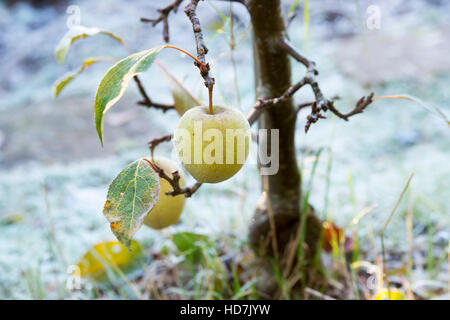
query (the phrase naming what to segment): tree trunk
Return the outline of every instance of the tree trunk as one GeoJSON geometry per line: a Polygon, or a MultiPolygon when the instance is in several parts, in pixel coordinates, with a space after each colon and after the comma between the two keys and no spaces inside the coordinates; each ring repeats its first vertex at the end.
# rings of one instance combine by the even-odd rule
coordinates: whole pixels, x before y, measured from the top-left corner
{"type": "MultiPolygon", "coordinates": [[[[253,221],[250,227],[250,244],[263,255],[268,253],[278,255],[283,255],[298,234],[300,211],[301,189],[301,176],[297,163],[294,144],[296,115],[292,99],[289,99],[264,111],[259,120],[259,129],[275,129],[279,129],[279,170],[275,175],[262,176],[264,190],[255,213],[253,221]],[[275,228],[276,237],[272,237],[272,232],[275,228]]],[[[255,65],[255,78],[257,98],[267,99],[281,96],[291,84],[291,67],[288,55],[278,44],[285,35],[285,26],[281,11],[280,0],[251,0],[247,2],[253,28],[255,65]]],[[[320,224],[317,219],[307,218],[307,242],[310,248],[315,247],[320,231],[320,224]]],[[[271,145],[269,140],[268,147],[269,155],[271,145]]]]}

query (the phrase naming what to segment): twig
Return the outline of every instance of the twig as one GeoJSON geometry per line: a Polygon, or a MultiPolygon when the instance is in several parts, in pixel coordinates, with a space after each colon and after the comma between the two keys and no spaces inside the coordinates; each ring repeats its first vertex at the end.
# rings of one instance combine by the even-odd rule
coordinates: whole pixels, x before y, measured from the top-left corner
{"type": "Polygon", "coordinates": [[[167,175],[164,170],[149,160],[144,158],[144,160],[148,162],[156,173],[158,173],[159,177],[164,179],[169,182],[173,189],[172,191],[166,192],[166,195],[176,196],[182,194],[186,197],[191,197],[193,193],[195,193],[202,184],[203,183],[197,182],[191,187],[180,187],[180,175],[178,171],[174,171],[170,174],[172,174],[172,179],[167,175]]]}
{"type": "MultiPolygon", "coordinates": [[[[200,22],[196,14],[196,9],[200,0],[191,0],[185,7],[184,11],[191,22],[197,47],[197,59],[199,60],[193,63],[199,68],[201,76],[203,77],[205,85],[208,89],[209,92],[210,110],[212,110],[212,95],[215,79],[209,75],[210,68],[209,63],[206,62],[205,56],[208,51],[204,41],[200,22]]],[[[183,0],[175,0],[173,3],[159,10],[160,16],[155,19],[141,18],[141,21],[146,22],[151,22],[153,27],[162,21],[164,25],[163,31],[163,35],[166,42],[169,42],[169,28],[168,17],[171,12],[176,12],[178,8],[183,0]]],[[[153,103],[150,99],[143,94],[145,100],[138,104],[158,108],[164,111],[174,108],[171,106],[153,103]]],[[[244,0],[234,1],[245,4],[244,0]]],[[[141,93],[146,92],[141,89],[141,93]]],[[[137,80],[138,85],[139,87],[139,82],[137,80]]]]}
{"type": "Polygon", "coordinates": [[[307,107],[311,107],[311,114],[307,116],[307,122],[305,126],[305,132],[307,132],[312,123],[316,123],[319,119],[323,119],[327,118],[321,113],[329,110],[346,121],[352,116],[363,112],[367,106],[372,103],[374,94],[373,92],[368,96],[363,97],[358,101],[353,110],[345,114],[340,113],[334,106],[334,102],[335,98],[329,100],[324,97],[316,81],[305,76],[303,79],[290,87],[279,97],[268,99],[259,99],[258,101],[250,111],[247,118],[250,124],[253,124],[259,117],[263,110],[264,110],[286,100],[291,97],[301,88],[306,84],[310,84],[317,100],[303,103],[297,106],[296,113],[307,107]]]}
{"type": "Polygon", "coordinates": [[[371,104],[373,101],[374,94],[373,91],[370,95],[362,97],[356,104],[353,110],[345,114],[340,113],[334,106],[331,102],[328,106],[329,110],[339,117],[345,120],[346,121],[348,121],[348,118],[352,116],[363,112],[367,106],[371,104]]]}
{"type": "Polygon", "coordinates": [[[315,62],[310,60],[301,54],[285,39],[282,39],[279,44],[282,49],[284,50],[295,59],[300,62],[309,70],[313,71],[315,75],[318,75],[318,72],[315,67],[315,62]]]}
{"type": "Polygon", "coordinates": [[[160,167],[153,163],[153,159],[154,149],[160,144],[164,142],[168,142],[172,139],[173,135],[169,134],[164,136],[153,139],[148,143],[151,155],[151,161],[144,158],[151,166],[159,176],[169,182],[173,189],[172,191],[166,192],[166,194],[174,196],[178,195],[183,194],[187,197],[191,197],[193,193],[194,193],[198,190],[202,183],[196,182],[193,186],[189,187],[181,187],[179,183],[180,179],[180,174],[176,171],[172,172],[172,178],[166,173],[160,167]]]}
{"type": "Polygon", "coordinates": [[[262,108],[256,108],[257,105],[255,105],[255,106],[251,108],[247,116],[247,119],[250,125],[251,125],[256,122],[256,121],[259,117],[261,114],[263,110],[262,108]]]}
{"type": "Polygon", "coordinates": [[[178,7],[179,7],[183,0],[175,0],[173,3],[161,9],[156,10],[160,13],[160,14],[158,18],[155,19],[141,18],[141,22],[151,22],[153,27],[160,23],[161,22],[163,22],[163,37],[165,42],[168,43],[169,41],[169,27],[168,18],[171,12],[177,13],[178,7]]]}
{"type": "MultiPolygon", "coordinates": [[[[258,99],[257,103],[253,106],[247,116],[247,119],[251,125],[257,120],[263,111],[267,108],[274,106],[290,97],[297,91],[302,87],[303,83],[301,80],[300,82],[295,84],[287,89],[280,97],[269,99],[258,99]]],[[[313,105],[314,101],[309,101],[311,102],[306,102],[301,104],[297,106],[296,110],[296,114],[302,109],[313,105]]]]}
{"type": "Polygon", "coordinates": [[[286,100],[291,97],[301,88],[307,83],[307,82],[304,77],[302,80],[289,87],[281,96],[275,98],[262,100],[264,99],[259,99],[256,108],[262,108],[268,105],[275,105],[286,100]]]}
{"type": "Polygon", "coordinates": [[[286,98],[294,94],[300,88],[307,84],[311,87],[315,97],[315,103],[311,105],[311,114],[307,116],[307,122],[305,126],[305,132],[307,132],[312,124],[321,119],[327,118],[322,114],[328,110],[329,110],[341,118],[347,121],[349,117],[363,112],[367,106],[372,103],[374,94],[372,93],[368,96],[363,97],[358,101],[353,110],[345,114],[340,113],[334,106],[334,99],[327,99],[322,92],[318,83],[316,76],[319,74],[314,61],[310,60],[298,52],[287,40],[283,39],[279,44],[281,48],[307,68],[307,72],[303,79],[289,89],[282,97],[289,93],[285,98],[286,98]]]}
{"type": "Polygon", "coordinates": [[[174,105],[172,105],[157,103],[153,102],[148,95],[140,80],[136,75],[134,79],[143,98],[143,100],[138,102],[138,105],[140,105],[144,106],[148,108],[153,108],[160,109],[164,112],[169,111],[167,110],[175,109],[174,105]]]}
{"type": "Polygon", "coordinates": [[[304,109],[304,108],[312,106],[314,103],[314,101],[309,101],[311,102],[306,102],[301,104],[296,107],[296,113],[300,112],[300,110],[304,109]]]}
{"type": "Polygon", "coordinates": [[[308,59],[302,55],[286,40],[282,40],[279,46],[283,49],[295,59],[304,65],[307,69],[306,75],[299,81],[290,87],[279,97],[268,99],[259,99],[249,113],[247,118],[250,124],[253,124],[259,117],[263,109],[274,106],[290,98],[299,90],[306,85],[310,85],[315,97],[315,101],[303,103],[297,107],[296,112],[297,114],[302,108],[311,107],[311,112],[307,117],[307,122],[305,126],[305,132],[308,132],[311,125],[321,119],[325,119],[326,117],[323,113],[329,110],[341,118],[347,121],[352,116],[363,112],[367,106],[372,103],[374,94],[372,93],[368,96],[363,97],[358,101],[353,110],[345,114],[343,114],[336,109],[334,105],[334,99],[327,99],[322,92],[315,77],[319,74],[314,61],[308,59]]]}
{"type": "Polygon", "coordinates": [[[209,65],[206,61],[205,55],[207,54],[208,50],[205,44],[203,39],[203,35],[201,27],[200,22],[196,14],[196,10],[199,0],[191,0],[189,4],[186,5],[184,11],[188,17],[191,22],[193,29],[195,39],[197,48],[197,57],[203,64],[203,65],[195,63],[198,68],[199,66],[201,76],[203,77],[205,85],[211,92],[214,85],[215,81],[209,74],[210,69],[209,65]]]}
{"type": "Polygon", "coordinates": [[[148,144],[150,150],[152,161],[153,159],[154,154],[154,150],[160,143],[164,142],[168,142],[172,139],[173,135],[171,134],[170,134],[158,138],[152,139],[148,144]]]}
{"type": "Polygon", "coordinates": [[[293,13],[287,15],[285,23],[286,27],[286,29],[288,29],[292,21],[297,17],[298,11],[298,6],[294,11],[293,13]]]}
{"type": "Polygon", "coordinates": [[[147,101],[140,101],[139,100],[138,105],[144,106],[148,108],[153,108],[160,109],[165,113],[166,111],[174,109],[175,111],[175,107],[173,105],[157,103],[152,101],[153,100],[149,100],[147,101]]]}
{"type": "MultiPolygon", "coordinates": [[[[247,119],[251,125],[257,120],[264,109],[277,105],[279,103],[284,101],[294,95],[305,83],[303,78],[301,81],[295,84],[290,87],[279,97],[268,99],[258,99],[257,103],[253,107],[247,115],[247,119]]],[[[298,112],[303,108],[310,106],[314,103],[312,102],[308,102],[298,105],[296,112],[298,112]]]]}

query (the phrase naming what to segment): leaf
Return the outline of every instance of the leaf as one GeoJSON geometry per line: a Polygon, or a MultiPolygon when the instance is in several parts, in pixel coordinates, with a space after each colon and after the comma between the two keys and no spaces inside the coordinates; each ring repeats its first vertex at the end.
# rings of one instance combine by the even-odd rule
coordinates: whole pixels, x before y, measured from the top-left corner
{"type": "Polygon", "coordinates": [[[0,226],[7,225],[9,225],[23,222],[24,218],[23,215],[19,214],[11,214],[13,215],[8,215],[1,217],[0,218],[0,226]]]}
{"type": "Polygon", "coordinates": [[[70,47],[73,42],[79,39],[88,37],[93,36],[99,34],[104,34],[109,36],[120,42],[123,46],[127,47],[126,43],[121,38],[110,32],[101,29],[95,28],[91,28],[83,26],[73,26],[63,37],[60,41],[56,47],[55,51],[55,55],[57,60],[60,64],[63,64],[68,51],[70,47]]]}
{"type": "Polygon", "coordinates": [[[200,106],[202,104],[198,100],[194,98],[190,92],[184,87],[182,83],[169,72],[161,63],[157,61],[156,63],[160,69],[162,74],[168,85],[172,93],[174,101],[174,105],[177,112],[182,115],[188,110],[196,106],[200,106]]]}
{"type": "Polygon", "coordinates": [[[396,288],[390,288],[389,292],[387,288],[382,288],[377,291],[377,293],[373,296],[372,300],[405,300],[405,295],[403,292],[396,288]]]}
{"type": "Polygon", "coordinates": [[[159,178],[146,159],[142,158],[135,161],[122,170],[112,182],[109,187],[103,213],[109,222],[112,231],[120,243],[128,247],[133,236],[142,225],[145,216],[152,208],[158,200],[160,186],[159,183],[159,178]]]}
{"type": "Polygon", "coordinates": [[[175,245],[179,251],[185,255],[187,259],[193,263],[199,261],[201,257],[202,251],[202,243],[208,243],[209,245],[210,240],[206,235],[187,232],[181,232],[173,234],[172,238],[175,245]]]}
{"type": "Polygon", "coordinates": [[[127,87],[130,80],[135,76],[147,70],[152,64],[157,55],[164,46],[160,46],[133,54],[119,61],[109,69],[102,79],[97,90],[95,101],[95,119],[96,127],[100,140],[103,146],[103,119],[104,115],[123,95],[127,87]]]}
{"type": "Polygon", "coordinates": [[[292,16],[295,12],[295,11],[299,5],[299,0],[294,0],[294,1],[291,5],[288,10],[288,16],[292,16]]]}
{"type": "Polygon", "coordinates": [[[322,239],[322,245],[323,249],[327,252],[331,252],[333,247],[337,247],[343,242],[345,234],[344,235],[344,230],[333,223],[332,222],[324,221],[322,225],[323,230],[322,239]]]}
{"type": "Polygon", "coordinates": [[[80,276],[84,277],[87,276],[91,276],[95,278],[99,278],[104,275],[105,270],[112,268],[120,268],[122,271],[130,269],[142,254],[142,250],[138,242],[132,239],[130,246],[130,250],[128,250],[121,244],[117,241],[101,242],[95,245],[88,251],[82,257],[77,264],[80,269],[80,276]]]}
{"type": "Polygon", "coordinates": [[[76,71],[67,73],[62,77],[56,81],[53,87],[55,99],[59,95],[62,89],[80,74],[86,69],[96,62],[108,61],[112,61],[116,60],[114,58],[106,57],[93,57],[84,60],[80,68],[76,71]]]}

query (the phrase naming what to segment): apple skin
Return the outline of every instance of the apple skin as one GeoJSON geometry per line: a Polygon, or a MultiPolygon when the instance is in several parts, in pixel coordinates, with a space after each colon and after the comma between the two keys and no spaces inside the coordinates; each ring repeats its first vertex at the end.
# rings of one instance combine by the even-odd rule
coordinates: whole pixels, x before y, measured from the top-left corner
{"type": "MultiPolygon", "coordinates": [[[[148,213],[144,220],[144,224],[153,229],[161,229],[177,223],[183,210],[186,200],[184,195],[179,195],[175,196],[167,195],[165,193],[173,190],[168,181],[162,178],[159,178],[160,185],[159,198],[157,202],[148,213]]],[[[179,183],[181,187],[185,186],[185,179],[178,165],[172,160],[162,157],[155,157],[154,162],[157,166],[164,170],[165,173],[172,178],[172,171],[178,171],[180,175],[180,179],[179,183]]]]}
{"type": "MultiPolygon", "coordinates": [[[[209,114],[209,108],[205,106],[200,106],[189,109],[182,117],[175,131],[173,141],[176,153],[184,167],[197,181],[204,183],[216,183],[224,181],[236,174],[242,167],[248,157],[250,140],[250,126],[248,121],[241,112],[234,108],[218,106],[213,106],[213,114],[209,114]],[[209,129],[216,129],[216,132],[221,132],[223,151],[221,158],[223,163],[213,162],[210,160],[205,161],[204,154],[207,147],[215,141],[215,138],[209,137],[205,139],[204,133],[209,129]],[[237,137],[233,142],[233,151],[234,158],[227,162],[226,153],[227,149],[226,137],[227,129],[242,129],[235,132],[237,137]],[[195,162],[194,152],[201,147],[195,148],[195,134],[197,131],[197,142],[199,132],[203,138],[202,147],[202,158],[195,162]],[[191,145],[190,160],[188,155],[183,155],[184,151],[189,149],[185,139],[186,132],[189,133],[191,145]],[[201,123],[201,130],[196,131],[194,123],[201,123]],[[238,151],[241,155],[238,161],[238,151]],[[242,153],[244,157],[242,160],[242,153]]],[[[215,156],[215,151],[208,154],[215,156]]]]}

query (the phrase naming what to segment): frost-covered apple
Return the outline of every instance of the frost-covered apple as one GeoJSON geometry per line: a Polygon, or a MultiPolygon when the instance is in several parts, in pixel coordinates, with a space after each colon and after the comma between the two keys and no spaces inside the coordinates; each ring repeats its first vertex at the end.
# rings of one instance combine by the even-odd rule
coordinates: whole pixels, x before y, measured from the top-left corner
{"type": "Polygon", "coordinates": [[[250,127],[249,123],[242,113],[231,107],[214,106],[211,111],[208,107],[202,106],[198,106],[187,111],[182,117],[174,133],[174,146],[178,157],[185,168],[197,181],[207,183],[217,183],[228,179],[237,173],[246,161],[249,152],[250,136],[250,127]]]}

